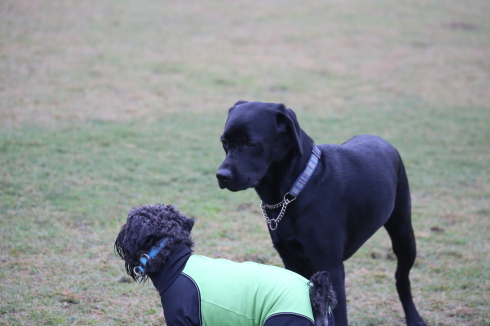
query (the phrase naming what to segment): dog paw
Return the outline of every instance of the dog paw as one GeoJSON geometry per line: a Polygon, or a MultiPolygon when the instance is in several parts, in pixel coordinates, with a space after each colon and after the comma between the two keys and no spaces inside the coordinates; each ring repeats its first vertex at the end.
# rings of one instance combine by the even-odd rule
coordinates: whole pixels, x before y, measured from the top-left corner
{"type": "Polygon", "coordinates": [[[411,322],[407,323],[407,326],[427,326],[427,325],[423,320],[419,320],[421,321],[411,322]]]}

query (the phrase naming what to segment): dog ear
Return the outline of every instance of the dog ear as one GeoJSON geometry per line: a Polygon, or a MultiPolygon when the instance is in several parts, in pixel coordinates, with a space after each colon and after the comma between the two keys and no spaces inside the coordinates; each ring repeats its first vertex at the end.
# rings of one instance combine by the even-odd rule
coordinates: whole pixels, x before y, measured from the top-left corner
{"type": "Polygon", "coordinates": [[[185,223],[184,228],[190,233],[194,225],[194,221],[195,222],[193,218],[187,218],[185,221],[185,223]]]}
{"type": "Polygon", "coordinates": [[[114,245],[114,252],[118,254],[120,258],[124,260],[126,257],[127,253],[124,249],[123,243],[127,230],[127,224],[124,224],[121,228],[121,230],[117,237],[115,242],[114,245]]]}
{"type": "Polygon", "coordinates": [[[247,103],[250,103],[247,101],[239,100],[241,101],[238,101],[229,109],[228,114],[230,114],[236,106],[247,103]]]}
{"type": "Polygon", "coordinates": [[[278,120],[277,125],[278,123],[278,130],[284,129],[294,141],[296,143],[298,150],[301,156],[303,154],[302,141],[302,136],[301,129],[297,120],[296,115],[292,109],[286,108],[284,104],[277,104],[277,108],[276,108],[279,113],[278,120]]]}

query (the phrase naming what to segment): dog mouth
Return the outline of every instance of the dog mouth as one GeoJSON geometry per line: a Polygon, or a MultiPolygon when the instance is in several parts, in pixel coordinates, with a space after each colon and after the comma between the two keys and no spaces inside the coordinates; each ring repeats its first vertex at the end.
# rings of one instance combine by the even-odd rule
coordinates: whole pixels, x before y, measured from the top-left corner
{"type": "Polygon", "coordinates": [[[230,191],[235,192],[241,191],[250,188],[248,187],[238,187],[230,185],[221,185],[220,183],[220,188],[222,189],[226,189],[230,191]]]}
{"type": "Polygon", "coordinates": [[[254,181],[252,181],[248,178],[245,180],[239,180],[242,182],[232,182],[229,180],[225,181],[218,179],[218,184],[221,190],[222,189],[228,189],[229,191],[236,192],[248,189],[249,188],[253,188],[257,186],[259,182],[258,180],[254,181]]]}

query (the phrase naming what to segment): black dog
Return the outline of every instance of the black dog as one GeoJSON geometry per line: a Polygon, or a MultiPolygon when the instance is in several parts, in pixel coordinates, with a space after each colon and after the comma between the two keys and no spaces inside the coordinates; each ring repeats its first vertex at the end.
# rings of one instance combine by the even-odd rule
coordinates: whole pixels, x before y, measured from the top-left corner
{"type": "Polygon", "coordinates": [[[149,277],[160,294],[167,325],[193,326],[248,325],[282,326],[286,325],[305,326],[319,325],[323,326],[334,325],[332,310],[336,304],[335,293],[330,284],[328,273],[324,271],[316,273],[309,282],[301,276],[282,268],[251,263],[236,263],[222,259],[213,259],[192,254],[193,241],[190,234],[195,221],[184,216],[172,206],[166,206],[157,204],[132,209],[115,242],[115,250],[125,262],[126,272],[135,280],[145,281],[149,277]]]}
{"type": "Polygon", "coordinates": [[[397,291],[405,313],[407,326],[425,325],[414,305],[410,287],[409,274],[416,257],[416,246],[411,221],[411,201],[408,181],[402,160],[396,149],[381,138],[373,136],[357,136],[341,145],[324,144],[315,146],[312,139],[300,128],[294,112],[281,104],[239,101],[231,108],[221,139],[226,156],[216,175],[221,188],[238,191],[253,187],[262,201],[262,210],[269,227],[273,245],[280,255],[286,268],[302,275],[307,278],[317,271],[328,270],[338,297],[338,306],[334,313],[337,325],[347,325],[347,319],[343,262],[353,255],[381,226],[385,227],[391,238],[394,251],[398,259],[397,271],[395,275],[397,291]]]}

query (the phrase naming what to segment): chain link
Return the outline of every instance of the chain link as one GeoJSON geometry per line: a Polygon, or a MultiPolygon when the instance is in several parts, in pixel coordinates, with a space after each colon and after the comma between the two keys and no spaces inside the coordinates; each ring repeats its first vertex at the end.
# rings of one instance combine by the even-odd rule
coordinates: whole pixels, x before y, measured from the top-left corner
{"type": "Polygon", "coordinates": [[[276,230],[280,221],[281,221],[284,216],[287,207],[289,203],[290,203],[296,199],[293,195],[291,200],[285,197],[289,195],[292,196],[288,193],[286,193],[286,194],[281,202],[277,204],[271,205],[266,204],[261,201],[260,205],[263,216],[269,227],[272,231],[276,230]],[[276,209],[278,208],[281,207],[281,210],[277,218],[273,219],[269,218],[266,212],[266,208],[271,209],[276,209]]]}

